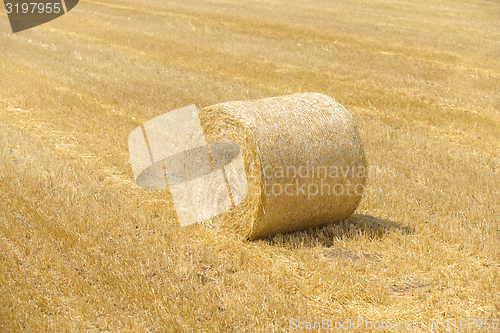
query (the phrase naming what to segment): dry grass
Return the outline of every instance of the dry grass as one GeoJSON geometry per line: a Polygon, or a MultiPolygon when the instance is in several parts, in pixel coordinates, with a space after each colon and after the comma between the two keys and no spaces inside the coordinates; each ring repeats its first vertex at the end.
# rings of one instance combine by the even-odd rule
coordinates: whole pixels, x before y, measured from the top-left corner
{"type": "Polygon", "coordinates": [[[298,1],[238,0],[197,2],[189,0],[180,2],[113,0],[107,2],[83,1],[67,15],[35,29],[12,35],[4,11],[0,15],[0,331],[7,332],[57,331],[122,332],[215,332],[290,331],[289,320],[353,319],[420,321],[449,318],[500,318],[500,84],[500,5],[495,1],[298,1]],[[186,228],[177,227],[169,200],[163,193],[142,190],[134,185],[126,148],[128,134],[139,124],[169,110],[194,103],[202,107],[222,102],[313,91],[333,96],[356,116],[371,171],[366,193],[355,215],[341,224],[248,242],[198,226],[186,228]]]}

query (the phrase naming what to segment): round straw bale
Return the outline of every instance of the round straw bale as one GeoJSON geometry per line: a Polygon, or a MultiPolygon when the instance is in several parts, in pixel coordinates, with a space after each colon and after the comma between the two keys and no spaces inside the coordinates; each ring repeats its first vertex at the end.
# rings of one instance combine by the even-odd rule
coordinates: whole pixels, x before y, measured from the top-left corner
{"type": "Polygon", "coordinates": [[[248,190],[244,199],[232,209],[205,222],[212,227],[225,229],[247,238],[258,238],[279,232],[283,233],[344,220],[353,213],[362,197],[367,175],[365,156],[355,121],[349,111],[330,97],[316,93],[305,93],[250,101],[230,102],[207,107],[200,112],[200,121],[205,137],[210,144],[213,161],[217,153],[213,143],[228,142],[238,145],[243,156],[248,190]]]}

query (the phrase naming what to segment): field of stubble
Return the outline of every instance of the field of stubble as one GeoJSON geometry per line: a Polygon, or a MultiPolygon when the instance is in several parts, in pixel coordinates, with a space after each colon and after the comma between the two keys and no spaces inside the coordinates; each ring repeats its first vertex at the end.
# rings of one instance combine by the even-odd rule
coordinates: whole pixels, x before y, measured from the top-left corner
{"type": "MultiPolygon", "coordinates": [[[[0,332],[293,332],[294,322],[364,320],[409,323],[448,319],[500,319],[500,3],[496,1],[364,0],[359,1],[293,0],[134,1],[130,0],[82,1],[70,13],[44,25],[12,35],[3,4],[0,13],[0,332]],[[355,114],[370,167],[367,191],[355,215],[341,224],[249,242],[199,226],[180,228],[167,195],[135,186],[128,158],[127,136],[143,122],[165,112],[194,103],[201,107],[227,101],[250,99],[308,91],[329,94],[355,114]]],[[[352,331],[371,331],[364,326],[352,331]]]]}

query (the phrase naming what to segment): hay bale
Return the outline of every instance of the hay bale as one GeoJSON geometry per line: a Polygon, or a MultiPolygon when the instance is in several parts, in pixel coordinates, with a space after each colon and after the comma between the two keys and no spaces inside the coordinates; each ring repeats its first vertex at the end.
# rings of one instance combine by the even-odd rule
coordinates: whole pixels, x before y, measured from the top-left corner
{"type": "MultiPolygon", "coordinates": [[[[229,102],[208,107],[202,110],[199,115],[205,138],[209,142],[233,142],[240,148],[246,173],[246,184],[248,191],[243,201],[230,210],[202,223],[212,227],[225,229],[247,238],[257,238],[279,232],[283,233],[344,220],[353,213],[361,199],[367,175],[365,156],[355,121],[350,113],[332,98],[318,93],[306,93],[251,101],[229,102]]],[[[217,155],[212,145],[212,158],[217,155]]],[[[233,185],[240,180],[232,179],[233,185]]]]}

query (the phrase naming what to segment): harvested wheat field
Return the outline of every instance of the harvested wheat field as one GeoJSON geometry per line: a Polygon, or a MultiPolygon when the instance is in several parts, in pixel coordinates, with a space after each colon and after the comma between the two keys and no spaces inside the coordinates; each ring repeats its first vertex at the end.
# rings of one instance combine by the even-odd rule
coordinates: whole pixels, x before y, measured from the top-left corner
{"type": "Polygon", "coordinates": [[[0,332],[283,332],[306,331],[396,332],[499,331],[500,299],[500,5],[498,1],[363,0],[359,1],[291,0],[151,1],[139,0],[81,1],[70,13],[40,26],[13,35],[2,4],[0,15],[0,332]],[[201,108],[220,103],[249,100],[314,91],[334,98],[354,115],[369,168],[365,192],[354,215],[341,223],[250,240],[202,224],[180,227],[168,191],[140,189],[134,181],[127,144],[128,135],[144,122],[170,110],[194,104],[201,108]]]}

